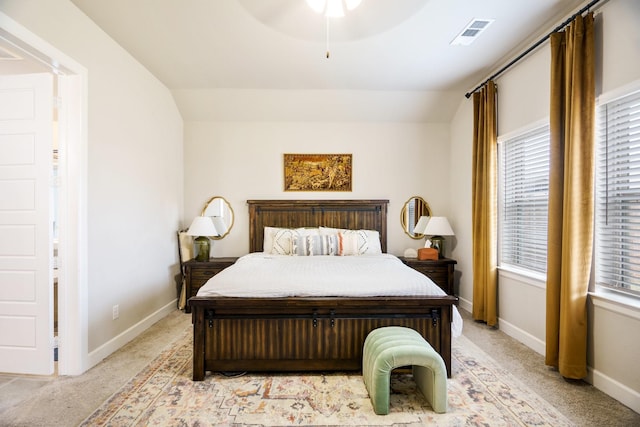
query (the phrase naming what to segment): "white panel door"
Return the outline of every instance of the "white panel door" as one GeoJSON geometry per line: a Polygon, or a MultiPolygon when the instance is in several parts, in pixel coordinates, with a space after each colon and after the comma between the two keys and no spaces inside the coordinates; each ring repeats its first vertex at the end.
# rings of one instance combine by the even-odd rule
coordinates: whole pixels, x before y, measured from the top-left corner
{"type": "Polygon", "coordinates": [[[52,173],[52,160],[53,76],[49,74],[29,74],[31,75],[0,76],[0,372],[48,375],[54,372],[53,353],[53,319],[52,226],[50,184],[52,173]]]}

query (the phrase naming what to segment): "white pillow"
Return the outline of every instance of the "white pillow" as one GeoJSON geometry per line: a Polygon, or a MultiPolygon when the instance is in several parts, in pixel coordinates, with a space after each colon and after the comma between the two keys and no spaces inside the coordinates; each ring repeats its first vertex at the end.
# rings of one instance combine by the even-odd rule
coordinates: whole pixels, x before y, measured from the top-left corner
{"type": "Polygon", "coordinates": [[[358,237],[358,254],[382,254],[380,239],[380,233],[375,230],[354,230],[340,229],[325,227],[320,227],[320,235],[328,235],[337,233],[354,234],[358,237]]]}
{"type": "Polygon", "coordinates": [[[381,246],[380,235],[379,231],[373,230],[362,230],[367,233],[367,237],[369,245],[369,249],[368,249],[367,253],[372,254],[381,254],[382,252],[381,246]]]}
{"type": "Polygon", "coordinates": [[[296,238],[298,234],[294,230],[290,229],[279,229],[273,233],[272,242],[272,247],[270,253],[274,254],[285,255],[291,255],[293,248],[293,242],[296,238]]]}
{"type": "Polygon", "coordinates": [[[263,251],[267,253],[271,253],[272,252],[273,242],[273,237],[276,231],[283,229],[282,228],[270,227],[264,227],[263,238],[263,251]]]}
{"type": "Polygon", "coordinates": [[[301,235],[319,235],[320,233],[318,228],[296,228],[296,229],[277,227],[270,227],[264,227],[263,242],[263,251],[267,253],[272,253],[279,254],[285,248],[281,245],[286,245],[286,241],[282,240],[277,242],[274,241],[277,233],[282,232],[278,235],[281,240],[287,237],[291,239],[289,248],[287,255],[291,255],[292,247],[296,236],[301,235]],[[274,244],[276,244],[280,247],[274,250],[274,244]]]}

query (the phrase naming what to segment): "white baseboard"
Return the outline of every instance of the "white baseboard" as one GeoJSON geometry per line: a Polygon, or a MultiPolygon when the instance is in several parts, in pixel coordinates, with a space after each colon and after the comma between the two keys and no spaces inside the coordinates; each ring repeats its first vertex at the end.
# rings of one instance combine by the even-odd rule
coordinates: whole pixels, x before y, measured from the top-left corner
{"type": "Polygon", "coordinates": [[[508,322],[500,318],[498,320],[499,324],[499,328],[501,331],[542,355],[545,355],[546,349],[546,343],[542,340],[536,337],[508,322]]]}
{"type": "Polygon", "coordinates": [[[468,300],[458,297],[458,307],[470,313],[472,312],[472,302],[468,300]]]}
{"type": "Polygon", "coordinates": [[[141,333],[176,309],[177,298],[166,305],[115,337],[88,354],[88,369],[92,368],[105,358],[141,334],[141,333]]]}
{"type": "MultiPolygon", "coordinates": [[[[588,366],[587,377],[585,380],[601,391],[624,404],[636,412],[640,413],[640,393],[592,368],[588,366]]],[[[544,356],[546,349],[546,343],[509,323],[500,319],[499,322],[499,329],[503,332],[544,356]]]]}
{"type": "MultiPolygon", "coordinates": [[[[545,355],[545,342],[512,324],[498,317],[498,326],[501,331],[532,349],[541,355],[545,355]]],[[[458,307],[471,313],[473,305],[471,301],[465,299],[459,298],[458,307]]]]}
{"type": "Polygon", "coordinates": [[[640,392],[634,390],[598,371],[588,367],[587,380],[591,384],[598,389],[629,407],[634,411],[640,413],[640,392]]]}
{"type": "MultiPolygon", "coordinates": [[[[498,321],[498,325],[500,330],[520,342],[521,342],[540,354],[544,354],[545,348],[545,343],[523,330],[514,326],[514,325],[499,318],[498,321]]],[[[459,297],[458,307],[465,310],[471,314],[473,305],[471,301],[459,297]]]]}
{"type": "MultiPolygon", "coordinates": [[[[640,413],[640,392],[632,389],[616,380],[588,366],[587,376],[586,381],[593,385],[597,389],[626,405],[634,411],[640,413]]],[[[525,331],[502,319],[499,319],[499,330],[520,342],[540,354],[544,356],[546,351],[546,343],[525,331]]],[[[467,300],[459,299],[459,307],[472,313],[472,302],[467,300]]]]}

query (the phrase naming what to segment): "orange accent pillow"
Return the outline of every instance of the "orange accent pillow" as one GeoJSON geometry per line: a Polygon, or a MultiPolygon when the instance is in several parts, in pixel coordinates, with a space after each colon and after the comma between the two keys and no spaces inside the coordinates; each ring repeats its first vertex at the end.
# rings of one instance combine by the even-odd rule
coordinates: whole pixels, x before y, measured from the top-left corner
{"type": "Polygon", "coordinates": [[[437,260],[438,258],[438,250],[433,248],[421,248],[417,250],[419,251],[417,256],[418,260],[437,260]]]}

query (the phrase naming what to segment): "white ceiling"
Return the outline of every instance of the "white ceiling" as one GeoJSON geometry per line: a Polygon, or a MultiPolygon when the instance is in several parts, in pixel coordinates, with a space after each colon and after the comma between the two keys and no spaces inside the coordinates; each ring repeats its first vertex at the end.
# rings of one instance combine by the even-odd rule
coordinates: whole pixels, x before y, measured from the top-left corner
{"type": "MultiPolygon", "coordinates": [[[[574,12],[585,0],[363,0],[359,8],[329,22],[329,42],[330,58],[326,58],[326,21],[300,0],[71,0],[100,27],[135,57],[173,92],[181,112],[186,119],[207,119],[212,114],[229,115],[233,107],[230,93],[264,94],[265,106],[243,114],[269,115],[268,105],[282,97],[282,90],[290,90],[292,104],[308,96],[318,103],[331,103],[325,95],[331,92],[348,105],[350,98],[365,91],[374,91],[384,95],[369,94],[372,110],[377,102],[388,111],[389,101],[405,102],[417,111],[400,113],[405,120],[446,120],[463,95],[574,12]],[[495,19],[492,25],[470,46],[451,46],[450,43],[473,18],[495,19]],[[213,101],[213,97],[225,99],[224,106],[213,101]]],[[[382,111],[362,113],[374,117],[382,111]]],[[[296,108],[292,106],[286,114],[295,114],[296,108]]]]}

